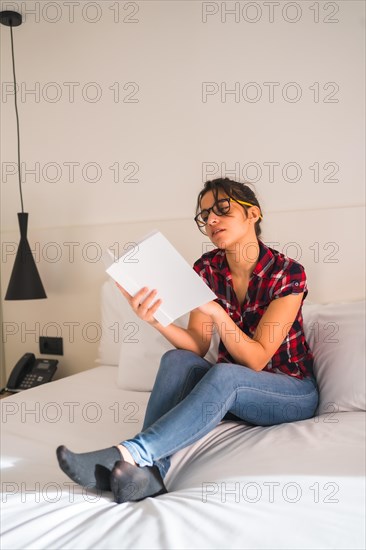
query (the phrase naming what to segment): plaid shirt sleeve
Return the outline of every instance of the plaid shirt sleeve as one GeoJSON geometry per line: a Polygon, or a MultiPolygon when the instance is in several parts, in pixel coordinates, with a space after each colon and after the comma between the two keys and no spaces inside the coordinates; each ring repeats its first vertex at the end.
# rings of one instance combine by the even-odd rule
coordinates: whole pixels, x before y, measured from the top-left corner
{"type": "Polygon", "coordinates": [[[303,300],[305,299],[308,293],[307,282],[304,267],[300,264],[293,262],[291,262],[283,275],[279,277],[273,287],[272,295],[272,299],[277,299],[291,294],[295,294],[304,293],[303,300]]]}

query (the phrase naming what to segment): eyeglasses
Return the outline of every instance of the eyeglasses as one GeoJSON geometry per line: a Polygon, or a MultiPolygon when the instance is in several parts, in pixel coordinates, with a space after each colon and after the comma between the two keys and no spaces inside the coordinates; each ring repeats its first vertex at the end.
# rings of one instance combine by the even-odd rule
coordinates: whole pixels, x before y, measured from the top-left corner
{"type": "MultiPolygon", "coordinates": [[[[242,205],[245,205],[250,207],[255,206],[251,203],[246,202],[230,198],[224,198],[216,201],[212,207],[207,209],[203,210],[197,214],[194,219],[197,225],[201,232],[205,234],[203,228],[207,225],[209,216],[212,211],[219,216],[227,215],[230,211],[231,202],[236,202],[242,205]]],[[[262,215],[258,216],[262,219],[262,215]]]]}

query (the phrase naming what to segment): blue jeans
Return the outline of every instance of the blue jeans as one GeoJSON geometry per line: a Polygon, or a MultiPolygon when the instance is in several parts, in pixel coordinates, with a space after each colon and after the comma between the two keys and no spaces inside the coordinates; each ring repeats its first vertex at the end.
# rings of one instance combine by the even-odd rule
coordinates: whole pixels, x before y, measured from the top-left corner
{"type": "Polygon", "coordinates": [[[162,356],[160,366],[147,407],[142,431],[133,438],[121,442],[130,452],[138,466],[157,466],[163,479],[170,466],[170,455],[194,443],[216,427],[221,420],[241,420],[254,425],[266,426],[312,418],[317,408],[319,396],[317,383],[314,378],[298,379],[285,374],[279,374],[266,371],[255,371],[245,366],[227,363],[212,364],[191,351],[174,349],[167,352],[162,356]]]}

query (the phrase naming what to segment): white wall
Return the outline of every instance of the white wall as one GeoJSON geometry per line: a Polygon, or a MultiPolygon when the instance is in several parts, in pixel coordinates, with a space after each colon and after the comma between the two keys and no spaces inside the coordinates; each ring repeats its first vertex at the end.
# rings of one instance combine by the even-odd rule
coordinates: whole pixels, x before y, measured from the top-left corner
{"type": "MultiPolygon", "coordinates": [[[[164,1],[117,2],[105,1],[75,3],[73,15],[67,2],[0,2],[1,9],[16,8],[26,16],[24,24],[14,31],[21,129],[25,211],[30,213],[29,239],[39,257],[39,269],[49,297],[48,301],[3,303],[3,323],[47,325],[55,319],[86,324],[98,318],[99,285],[104,277],[101,265],[86,261],[80,251],[86,243],[92,256],[92,242],[108,241],[119,223],[192,218],[197,194],[206,178],[229,175],[254,183],[265,214],[282,225],[281,212],[304,211],[315,208],[333,210],[364,205],[364,3],[356,1],[318,2],[202,2],[164,1]],[[72,262],[71,246],[80,260],[72,262]],[[225,14],[225,9],[236,8],[236,14],[225,14]],[[96,92],[100,95],[99,101],[92,101],[96,92]],[[61,252],[60,260],[51,262],[61,252]]],[[[9,30],[1,26],[1,143],[2,177],[1,190],[2,268],[2,293],[4,297],[14,256],[13,242],[17,242],[17,213],[20,208],[16,174],[9,175],[16,160],[16,140],[13,98],[6,92],[12,79],[9,30]]],[[[66,374],[89,368],[96,353],[96,344],[87,343],[79,333],[68,345],[62,360],[66,374]]],[[[28,335],[24,343],[19,329],[18,337],[8,338],[5,347],[6,369],[26,350],[37,352],[38,343],[28,335]]],[[[364,230],[360,214],[347,242],[351,256],[357,254],[358,235],[364,230]]],[[[318,242],[329,243],[329,230],[318,219],[318,242]]],[[[288,232],[288,242],[293,240],[293,226],[280,228],[288,232]]],[[[344,289],[344,298],[360,293],[344,289]]],[[[126,242],[120,233],[115,241],[126,242]]]]}

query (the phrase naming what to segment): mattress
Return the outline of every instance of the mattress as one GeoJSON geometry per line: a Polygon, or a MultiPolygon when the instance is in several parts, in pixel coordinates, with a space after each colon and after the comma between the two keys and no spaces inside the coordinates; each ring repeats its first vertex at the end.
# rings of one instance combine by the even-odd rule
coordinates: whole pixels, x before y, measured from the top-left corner
{"type": "Polygon", "coordinates": [[[113,445],[137,433],[141,427],[149,393],[128,391],[117,388],[117,371],[115,367],[101,366],[1,400],[2,423],[2,501],[1,524],[2,549],[220,549],[224,548],[243,549],[356,549],[365,547],[364,517],[365,513],[365,448],[364,444],[365,416],[363,412],[330,413],[308,420],[267,427],[256,427],[243,422],[223,421],[205,437],[174,455],[166,478],[167,494],[135,503],[114,504],[111,493],[86,490],[73,483],[58,467],[54,449],[63,443],[77,453],[113,445]]]}

